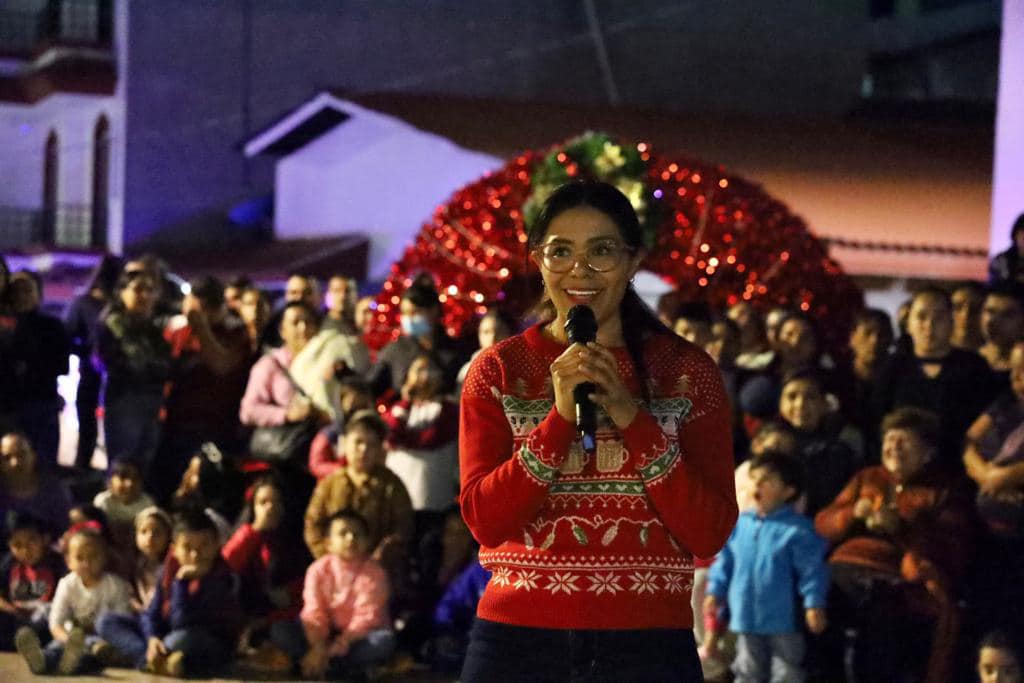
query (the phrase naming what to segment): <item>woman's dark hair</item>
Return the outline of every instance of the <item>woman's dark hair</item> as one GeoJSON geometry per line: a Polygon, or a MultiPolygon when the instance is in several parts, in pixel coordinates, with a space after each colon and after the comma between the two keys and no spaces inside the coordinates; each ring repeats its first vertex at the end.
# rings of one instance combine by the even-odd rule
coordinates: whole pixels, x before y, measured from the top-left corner
{"type": "Polygon", "coordinates": [[[498,323],[504,326],[509,334],[515,334],[518,328],[518,324],[514,317],[510,315],[503,308],[496,306],[491,306],[484,315],[481,316],[478,326],[486,319],[493,319],[498,323]]]}
{"type": "Polygon", "coordinates": [[[284,315],[289,309],[298,308],[306,312],[310,317],[318,326],[321,324],[322,318],[320,312],[304,301],[289,301],[281,310],[281,321],[283,322],[284,315]]]}
{"type": "Polygon", "coordinates": [[[1015,220],[1012,226],[1010,235],[1012,240],[1016,243],[1016,238],[1018,233],[1024,230],[1024,213],[1021,213],[1015,220]]]}
{"type": "Polygon", "coordinates": [[[932,285],[928,285],[914,292],[910,300],[911,305],[920,298],[927,296],[934,297],[942,303],[949,312],[952,312],[952,301],[949,292],[939,287],[932,285]]]}
{"type": "Polygon", "coordinates": [[[122,271],[118,277],[114,289],[114,295],[110,300],[107,307],[111,310],[124,311],[124,305],[120,297],[120,293],[134,282],[144,278],[149,280],[156,288],[157,284],[153,279],[150,273],[145,270],[137,269],[139,270],[122,271]]]}
{"type": "Polygon", "coordinates": [[[1009,651],[1018,660],[1018,664],[1024,664],[1021,660],[1022,655],[1021,644],[1018,637],[1012,637],[1008,632],[1001,630],[994,630],[986,633],[979,642],[977,650],[979,654],[983,648],[995,649],[1009,651]]]}
{"type": "Polygon", "coordinates": [[[891,344],[893,337],[892,321],[890,316],[886,311],[876,308],[866,308],[857,314],[854,319],[853,325],[854,329],[863,325],[872,325],[878,328],[883,333],[891,344]]]}
{"type": "Polygon", "coordinates": [[[105,298],[109,299],[113,294],[123,267],[123,262],[121,258],[112,254],[105,254],[92,270],[86,289],[87,293],[97,289],[103,292],[105,298]]]}
{"type": "Polygon", "coordinates": [[[420,273],[403,293],[400,299],[408,301],[418,308],[429,309],[436,309],[440,308],[440,302],[434,279],[427,273],[420,273]]]}
{"type": "Polygon", "coordinates": [[[215,309],[224,304],[224,287],[221,281],[214,276],[206,275],[194,279],[190,281],[190,293],[200,301],[205,306],[211,309],[215,309]]]}
{"type": "MultiPolygon", "coordinates": [[[[549,197],[529,232],[527,246],[530,252],[540,246],[553,220],[568,210],[581,207],[589,207],[602,213],[612,220],[625,244],[633,250],[640,250],[644,248],[643,236],[638,218],[628,198],[612,185],[594,181],[576,181],[560,186],[549,197]]],[[[630,283],[626,289],[620,307],[620,311],[624,340],[639,380],[644,400],[649,402],[648,372],[643,357],[644,342],[649,336],[657,334],[673,334],[643,301],[630,283]]],[[[550,301],[544,300],[538,306],[542,319],[550,319],[552,315],[550,301]]]]}

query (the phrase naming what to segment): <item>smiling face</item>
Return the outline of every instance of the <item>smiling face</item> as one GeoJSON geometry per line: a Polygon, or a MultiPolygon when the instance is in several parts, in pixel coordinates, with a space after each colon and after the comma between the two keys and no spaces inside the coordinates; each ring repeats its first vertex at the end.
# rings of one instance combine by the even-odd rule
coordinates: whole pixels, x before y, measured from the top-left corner
{"type": "Polygon", "coordinates": [[[893,476],[899,482],[908,481],[922,469],[929,459],[931,454],[924,441],[914,430],[894,428],[886,431],[883,436],[881,460],[883,465],[893,476]]]}
{"type": "Polygon", "coordinates": [[[608,329],[608,323],[612,323],[614,328],[621,328],[620,305],[630,280],[638,269],[642,255],[628,251],[616,225],[608,215],[587,205],[566,210],[553,219],[540,246],[549,253],[571,258],[575,255],[575,262],[568,271],[559,273],[548,268],[539,250],[531,256],[540,268],[547,293],[556,311],[555,327],[563,330],[567,314],[572,305],[588,305],[593,311],[600,331],[608,329]],[[587,251],[626,250],[615,267],[605,272],[598,272],[587,265],[587,251]]]}
{"type": "Polygon", "coordinates": [[[785,384],[780,395],[779,408],[779,414],[787,422],[797,429],[804,431],[814,431],[818,429],[827,411],[827,404],[826,399],[816,382],[806,378],[799,378],[785,384]]]}

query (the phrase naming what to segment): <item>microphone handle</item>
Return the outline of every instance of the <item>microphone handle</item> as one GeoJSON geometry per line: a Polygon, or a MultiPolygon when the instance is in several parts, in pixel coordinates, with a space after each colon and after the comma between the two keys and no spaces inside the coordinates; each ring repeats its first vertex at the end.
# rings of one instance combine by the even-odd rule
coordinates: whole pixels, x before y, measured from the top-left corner
{"type": "Polygon", "coordinates": [[[589,397],[596,389],[595,383],[585,382],[577,385],[573,390],[574,399],[576,407],[576,421],[577,431],[581,435],[584,449],[587,453],[593,453],[596,447],[596,406],[589,397]]]}

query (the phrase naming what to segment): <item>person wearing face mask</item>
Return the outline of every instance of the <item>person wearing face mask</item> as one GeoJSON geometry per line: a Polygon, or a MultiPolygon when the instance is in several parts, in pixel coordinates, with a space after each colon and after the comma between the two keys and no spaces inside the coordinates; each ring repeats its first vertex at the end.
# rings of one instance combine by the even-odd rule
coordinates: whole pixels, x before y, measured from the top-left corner
{"type": "Polygon", "coordinates": [[[433,364],[441,370],[440,393],[451,394],[454,389],[458,372],[466,358],[460,345],[446,333],[441,320],[442,309],[431,275],[424,273],[417,277],[412,284],[402,295],[399,307],[400,311],[401,336],[381,349],[376,362],[369,372],[368,379],[375,396],[386,401],[399,398],[410,366],[419,355],[427,354],[433,364]]]}

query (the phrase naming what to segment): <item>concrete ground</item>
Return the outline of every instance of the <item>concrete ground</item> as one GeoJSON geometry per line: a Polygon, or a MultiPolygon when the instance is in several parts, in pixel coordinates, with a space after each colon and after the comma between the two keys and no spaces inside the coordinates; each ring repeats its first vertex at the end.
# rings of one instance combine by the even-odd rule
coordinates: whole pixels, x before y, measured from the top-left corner
{"type": "MultiPolygon", "coordinates": [[[[4,683],[27,683],[41,680],[58,682],[65,681],[79,683],[112,683],[116,682],[131,683],[166,683],[175,679],[148,674],[138,671],[116,668],[106,669],[100,676],[60,677],[56,676],[38,677],[30,673],[24,661],[15,653],[0,653],[0,680],[4,683]]],[[[374,682],[379,683],[453,683],[454,679],[422,671],[411,670],[385,672],[374,682]]],[[[188,679],[195,681],[205,681],[209,683],[216,681],[231,681],[254,680],[242,678],[214,678],[212,679],[188,679]]]]}

